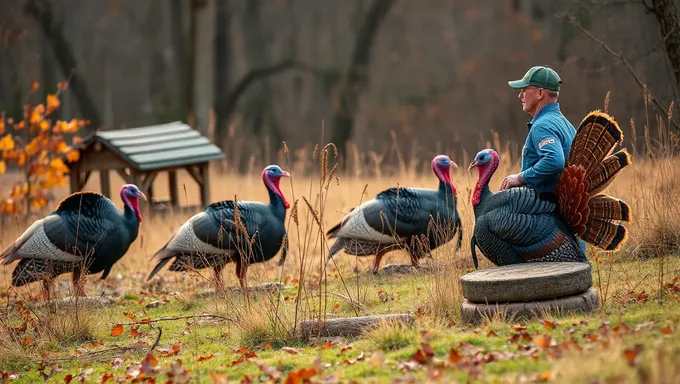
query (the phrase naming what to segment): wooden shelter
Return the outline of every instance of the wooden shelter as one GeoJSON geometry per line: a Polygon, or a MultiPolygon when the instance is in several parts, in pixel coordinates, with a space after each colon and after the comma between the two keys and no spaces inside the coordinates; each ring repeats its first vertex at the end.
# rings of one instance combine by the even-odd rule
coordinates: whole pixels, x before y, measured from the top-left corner
{"type": "Polygon", "coordinates": [[[145,193],[151,206],[161,203],[165,203],[174,208],[179,208],[179,195],[177,177],[177,170],[185,169],[199,185],[202,205],[207,205],[210,201],[209,161],[223,159],[224,153],[206,137],[182,122],[174,122],[160,125],[109,131],[99,131],[87,136],[77,148],[81,151],[79,161],[68,163],[71,193],[82,190],[93,171],[98,171],[100,175],[102,193],[111,199],[110,171],[117,172],[126,182],[135,184],[145,193]],[[169,197],[165,199],[155,199],[152,184],[158,173],[168,171],[169,189],[169,197]]]}

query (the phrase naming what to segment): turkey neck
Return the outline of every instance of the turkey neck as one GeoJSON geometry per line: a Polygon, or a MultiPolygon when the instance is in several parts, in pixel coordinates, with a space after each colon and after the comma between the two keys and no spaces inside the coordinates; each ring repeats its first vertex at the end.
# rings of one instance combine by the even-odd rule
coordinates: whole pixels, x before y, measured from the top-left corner
{"type": "MultiPolygon", "coordinates": [[[[438,191],[441,198],[444,198],[453,197],[453,199],[456,199],[456,195],[454,191],[453,186],[449,183],[442,180],[439,181],[439,186],[438,191]]],[[[451,203],[450,198],[447,202],[451,203]]]]}
{"type": "Polygon", "coordinates": [[[270,200],[269,204],[274,215],[282,221],[285,219],[286,209],[285,205],[281,196],[271,187],[267,184],[267,188],[270,200]]]}
{"type": "Polygon", "coordinates": [[[128,198],[124,198],[124,211],[123,215],[126,228],[129,230],[131,238],[133,240],[137,238],[139,227],[139,221],[135,210],[132,203],[128,198]]]}
{"type": "Polygon", "coordinates": [[[495,171],[495,166],[488,166],[481,170],[480,168],[480,175],[475,187],[472,198],[473,211],[477,217],[478,212],[481,211],[484,201],[491,193],[489,186],[490,180],[495,171]]]}

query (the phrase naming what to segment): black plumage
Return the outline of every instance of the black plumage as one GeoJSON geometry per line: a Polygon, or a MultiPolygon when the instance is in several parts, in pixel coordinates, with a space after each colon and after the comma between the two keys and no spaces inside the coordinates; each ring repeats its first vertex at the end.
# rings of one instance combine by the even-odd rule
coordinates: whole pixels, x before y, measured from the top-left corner
{"type": "MultiPolygon", "coordinates": [[[[413,266],[418,266],[420,258],[431,255],[431,251],[452,239],[457,232],[462,233],[462,224],[457,208],[457,192],[450,177],[450,168],[457,165],[446,156],[440,155],[432,160],[432,169],[439,180],[438,190],[419,188],[390,188],[381,192],[374,198],[351,210],[340,222],[326,232],[328,237],[336,239],[329,252],[328,261],[342,250],[349,255],[360,256],[376,255],[372,271],[377,272],[382,257],[391,250],[407,249],[413,266]]],[[[461,245],[461,235],[459,235],[457,250],[461,245]]]]}
{"type": "MultiPolygon", "coordinates": [[[[152,279],[168,262],[172,261],[169,271],[181,272],[193,269],[213,268],[216,288],[224,289],[221,274],[223,267],[232,261],[236,264],[235,273],[244,289],[247,267],[252,264],[265,262],[271,259],[281,250],[286,234],[284,219],[289,205],[280,189],[280,178],[290,176],[277,165],[269,165],[262,171],[262,179],[268,191],[270,200],[268,204],[260,202],[227,200],[209,204],[204,210],[188,219],[165,245],[153,255],[159,260],[147,279],[152,279]]],[[[285,247],[282,252],[287,252],[285,247]]]]}
{"type": "Polygon", "coordinates": [[[114,264],[126,254],[131,244],[136,240],[142,218],[138,202],[138,197],[147,198],[135,185],[127,184],[121,188],[120,195],[125,208],[121,213],[113,202],[102,194],[91,192],[80,192],[72,194],[60,202],[57,209],[44,218],[36,221],[12,244],[1,255],[3,265],[19,260],[12,274],[12,285],[19,286],[44,279],[44,295],[49,295],[50,281],[59,275],[71,272],[76,293],[85,296],[84,284],[80,283],[81,274],[95,274],[103,271],[101,279],[106,279],[114,264]]]}

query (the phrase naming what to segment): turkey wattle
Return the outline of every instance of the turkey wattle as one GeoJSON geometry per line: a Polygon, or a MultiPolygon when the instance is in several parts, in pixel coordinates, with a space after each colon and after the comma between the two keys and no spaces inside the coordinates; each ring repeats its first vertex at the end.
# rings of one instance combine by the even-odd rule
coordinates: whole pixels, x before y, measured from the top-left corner
{"type": "Polygon", "coordinates": [[[420,257],[431,255],[430,251],[451,240],[456,232],[460,232],[456,249],[460,249],[462,237],[462,224],[457,208],[457,191],[450,177],[450,168],[458,166],[445,155],[438,155],[431,161],[432,170],[439,180],[438,190],[419,188],[390,188],[381,192],[374,198],[353,209],[337,224],[327,232],[328,237],[336,239],[329,252],[328,261],[337,253],[342,250],[347,254],[358,256],[376,255],[371,272],[377,273],[382,258],[387,252],[404,248],[408,251],[413,266],[418,266],[420,257]]]}
{"type": "Polygon", "coordinates": [[[125,184],[119,192],[125,208],[122,213],[111,200],[101,194],[93,192],[78,192],[70,195],[60,202],[57,209],[44,218],[36,221],[11,245],[0,256],[3,265],[19,260],[12,274],[12,286],[20,286],[43,279],[43,295],[48,296],[52,279],[62,274],[71,272],[75,291],[78,296],[85,296],[85,283],[81,281],[81,275],[103,272],[100,279],[105,279],[111,271],[112,266],[126,254],[132,242],[136,240],[142,216],[139,207],[138,197],[143,197],[146,201],[146,196],[134,184],[125,184]]]}
{"type": "Polygon", "coordinates": [[[476,220],[471,241],[472,256],[476,268],[478,263],[475,251],[475,244],[489,260],[497,265],[503,265],[528,262],[563,261],[588,262],[586,255],[579,245],[576,235],[585,241],[605,251],[617,251],[627,239],[627,229],[620,223],[630,221],[630,207],[624,201],[602,193],[611,184],[618,173],[632,162],[625,148],[612,154],[615,146],[623,141],[623,133],[614,119],[605,113],[594,111],[586,116],[579,126],[568,156],[565,167],[557,182],[555,190],[557,204],[542,198],[537,191],[523,187],[492,193],[489,189],[489,181],[498,167],[499,155],[490,148],[479,152],[468,168],[478,167],[479,178],[472,197],[472,202],[476,220]]]}
{"type": "MultiPolygon", "coordinates": [[[[149,280],[170,261],[174,259],[169,268],[170,271],[185,271],[193,269],[213,268],[216,287],[219,291],[223,289],[222,270],[227,263],[232,262],[236,264],[235,272],[242,288],[246,288],[245,279],[248,265],[267,261],[273,258],[281,249],[286,233],[284,221],[287,209],[290,207],[279,186],[281,177],[290,177],[289,173],[283,170],[278,165],[269,165],[262,171],[262,179],[269,193],[270,202],[239,201],[235,204],[234,200],[221,201],[209,205],[201,212],[188,219],[165,245],[154,254],[154,258],[160,259],[148,278],[149,280]],[[237,213],[242,227],[237,228],[235,217],[237,213]]],[[[282,256],[283,260],[287,251],[284,246],[282,256]]]]}

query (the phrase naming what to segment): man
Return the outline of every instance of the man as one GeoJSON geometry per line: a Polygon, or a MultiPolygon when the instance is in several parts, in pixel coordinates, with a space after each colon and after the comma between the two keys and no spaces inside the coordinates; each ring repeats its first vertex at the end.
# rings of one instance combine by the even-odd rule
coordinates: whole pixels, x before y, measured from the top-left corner
{"type": "MultiPolygon", "coordinates": [[[[554,193],[554,189],[559,176],[563,169],[576,132],[574,127],[561,112],[558,100],[559,92],[562,81],[557,72],[546,66],[534,66],[528,70],[522,79],[507,82],[511,88],[520,89],[518,97],[522,103],[523,110],[533,117],[527,124],[528,134],[523,149],[520,173],[507,176],[501,184],[500,190],[523,186],[537,190],[549,201],[557,202],[554,193]]],[[[585,243],[580,239],[581,247],[585,250],[585,243]]]]}

